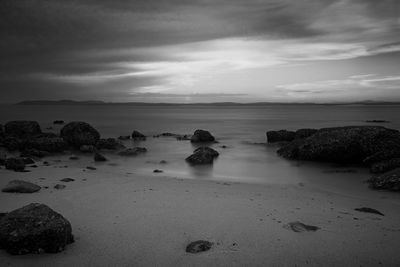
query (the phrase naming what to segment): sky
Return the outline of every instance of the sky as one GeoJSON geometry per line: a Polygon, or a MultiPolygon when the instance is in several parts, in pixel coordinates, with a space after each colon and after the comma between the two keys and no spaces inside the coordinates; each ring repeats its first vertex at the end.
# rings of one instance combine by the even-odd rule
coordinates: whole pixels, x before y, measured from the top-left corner
{"type": "Polygon", "coordinates": [[[0,0],[0,102],[16,102],[24,100],[101,100],[111,102],[176,102],[180,103],[209,102],[343,102],[372,100],[389,101],[400,101],[400,0],[172,0],[0,0]]]}

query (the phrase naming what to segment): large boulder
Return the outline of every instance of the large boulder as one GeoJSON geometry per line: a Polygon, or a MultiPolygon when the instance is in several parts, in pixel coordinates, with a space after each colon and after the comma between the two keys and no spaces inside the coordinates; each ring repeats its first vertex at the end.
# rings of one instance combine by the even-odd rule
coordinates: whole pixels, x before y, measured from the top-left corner
{"type": "Polygon", "coordinates": [[[100,139],[97,143],[96,145],[97,149],[101,149],[112,150],[124,149],[125,147],[120,141],[114,138],[108,138],[106,139],[100,139]]]}
{"type": "Polygon", "coordinates": [[[135,140],[146,140],[146,136],[138,131],[134,130],[131,135],[132,139],[135,140]]]}
{"type": "Polygon", "coordinates": [[[281,130],[277,131],[268,131],[266,134],[268,143],[283,142],[290,142],[296,139],[303,139],[308,137],[316,133],[319,130],[315,129],[304,128],[296,131],[281,130]]]}
{"type": "Polygon", "coordinates": [[[6,169],[13,170],[17,172],[21,172],[24,171],[25,167],[25,162],[23,158],[7,158],[5,161],[5,165],[6,169]]]}
{"type": "Polygon", "coordinates": [[[64,139],[60,137],[40,137],[33,139],[25,143],[25,147],[28,148],[36,149],[41,151],[52,152],[63,152],[66,148],[67,150],[68,146],[64,139]]]}
{"type": "Polygon", "coordinates": [[[289,142],[294,140],[295,138],[295,132],[291,131],[284,130],[280,130],[278,131],[268,131],[266,134],[268,143],[281,142],[289,142]]]}
{"type": "Polygon", "coordinates": [[[196,149],[193,154],[186,158],[187,162],[193,165],[212,164],[215,158],[219,156],[219,153],[215,150],[211,148],[207,147],[201,147],[197,149],[196,149]]]}
{"type": "Polygon", "coordinates": [[[15,193],[33,193],[38,191],[42,188],[41,187],[37,185],[26,181],[20,180],[11,180],[2,190],[2,192],[15,193]]]}
{"type": "Polygon", "coordinates": [[[28,138],[32,136],[38,135],[42,133],[40,126],[37,121],[11,121],[6,123],[4,127],[5,133],[7,136],[11,136],[21,138],[28,138]]]}
{"type": "Polygon", "coordinates": [[[99,132],[89,124],[84,122],[70,122],[61,129],[60,135],[68,144],[77,148],[81,147],[83,145],[96,145],[100,138],[99,132]]]}
{"type": "Polygon", "coordinates": [[[143,147],[135,147],[133,148],[129,148],[119,152],[118,155],[123,156],[136,156],[143,153],[147,152],[147,149],[143,147]]]}
{"type": "Polygon", "coordinates": [[[303,139],[296,139],[278,150],[278,154],[286,158],[293,159],[334,162],[343,163],[364,163],[369,165],[373,163],[393,158],[397,155],[400,157],[400,132],[396,130],[375,126],[349,126],[345,127],[324,128],[319,130],[315,133],[307,138],[303,139]]]}
{"type": "Polygon", "coordinates": [[[382,173],[398,168],[400,168],[400,158],[392,158],[394,159],[387,160],[372,164],[370,168],[370,171],[373,173],[382,173]]]}
{"type": "Polygon", "coordinates": [[[69,221],[65,219],[62,215],[54,211],[44,204],[33,203],[8,213],[0,219],[0,248],[4,249],[8,252],[15,255],[34,253],[57,253],[63,251],[67,245],[74,242],[71,225],[69,221]]]}
{"type": "Polygon", "coordinates": [[[380,175],[372,177],[372,178],[367,181],[370,183],[370,187],[374,189],[378,189],[394,191],[400,191],[400,167],[380,175]]]}
{"type": "Polygon", "coordinates": [[[203,130],[196,130],[192,136],[191,138],[191,142],[195,143],[200,142],[214,142],[215,140],[214,136],[212,136],[210,132],[203,130]]]}

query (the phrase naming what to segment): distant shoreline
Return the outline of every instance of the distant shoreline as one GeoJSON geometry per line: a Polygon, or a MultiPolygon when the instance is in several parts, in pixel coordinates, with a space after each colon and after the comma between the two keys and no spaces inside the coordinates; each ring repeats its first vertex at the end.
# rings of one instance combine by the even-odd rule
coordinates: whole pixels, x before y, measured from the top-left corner
{"type": "Polygon", "coordinates": [[[323,105],[327,105],[331,106],[336,105],[389,105],[400,105],[400,102],[373,101],[348,102],[326,103],[315,103],[309,102],[305,103],[293,102],[288,103],[286,102],[257,102],[249,103],[227,102],[198,103],[165,103],[161,102],[159,103],[137,102],[115,102],[93,101],[92,100],[86,101],[62,100],[58,100],[54,101],[50,100],[33,100],[31,101],[23,101],[13,104],[16,105],[81,105],[115,105],[138,106],[260,106],[293,105],[315,105],[319,106],[323,105]]]}

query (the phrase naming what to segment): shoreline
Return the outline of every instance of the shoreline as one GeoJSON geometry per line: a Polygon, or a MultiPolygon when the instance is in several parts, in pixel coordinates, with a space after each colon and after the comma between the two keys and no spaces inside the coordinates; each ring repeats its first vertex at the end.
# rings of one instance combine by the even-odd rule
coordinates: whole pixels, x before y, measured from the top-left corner
{"type": "Polygon", "coordinates": [[[60,213],[71,222],[76,242],[68,246],[66,250],[58,254],[12,256],[0,250],[0,260],[9,266],[94,266],[205,266],[322,266],[362,265],[367,266],[394,266],[400,262],[400,257],[397,252],[397,241],[400,237],[399,215],[400,199],[385,191],[386,198],[354,195],[317,189],[308,185],[268,184],[264,185],[205,180],[199,180],[169,177],[165,175],[120,174],[104,171],[112,166],[105,166],[93,171],[82,171],[82,167],[56,168],[39,166],[34,172],[19,173],[0,170],[3,177],[0,182],[1,187],[10,180],[19,178],[49,187],[32,194],[0,194],[0,212],[10,211],[32,202],[44,203],[60,213]],[[200,239],[209,240],[215,244],[211,250],[195,255],[185,254],[185,247],[188,243],[200,239]],[[321,227],[319,231],[298,233],[286,229],[283,225],[296,221],[321,227]],[[385,216],[358,212],[353,209],[366,206],[380,210],[385,216]],[[66,189],[58,190],[51,188],[57,183],[66,184],[66,189]],[[58,180],[68,177],[73,178],[73,182],[63,183],[58,180]]]}

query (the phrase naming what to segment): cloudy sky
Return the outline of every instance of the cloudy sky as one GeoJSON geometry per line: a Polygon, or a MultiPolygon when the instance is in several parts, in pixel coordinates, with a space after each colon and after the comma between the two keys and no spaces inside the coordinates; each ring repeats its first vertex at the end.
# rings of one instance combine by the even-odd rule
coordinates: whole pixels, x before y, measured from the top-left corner
{"type": "Polygon", "coordinates": [[[57,99],[160,102],[218,102],[227,101],[246,102],[267,101],[300,102],[358,101],[367,100],[400,100],[400,0],[173,0],[0,0],[0,98],[2,103],[33,99],[57,99]]]}

